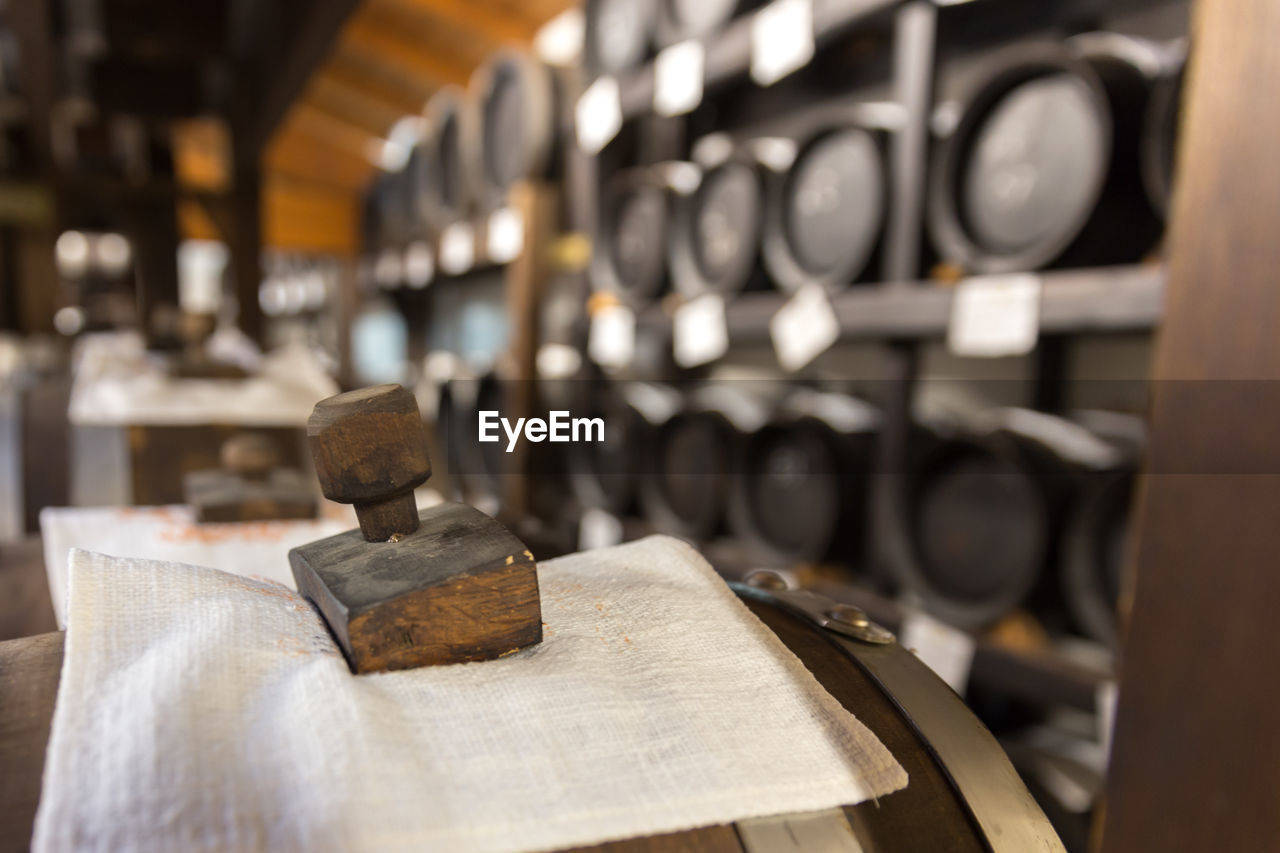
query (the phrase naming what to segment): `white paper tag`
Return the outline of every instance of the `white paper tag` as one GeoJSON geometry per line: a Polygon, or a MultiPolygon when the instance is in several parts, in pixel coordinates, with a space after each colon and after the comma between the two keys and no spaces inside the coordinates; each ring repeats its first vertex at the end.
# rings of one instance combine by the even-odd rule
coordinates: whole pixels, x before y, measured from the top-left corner
{"type": "Polygon", "coordinates": [[[403,273],[401,256],[395,249],[387,248],[378,255],[374,269],[374,279],[378,287],[384,289],[394,289],[400,285],[403,273]]]}
{"type": "Polygon", "coordinates": [[[584,551],[613,546],[623,541],[623,524],[617,517],[601,509],[592,508],[586,510],[581,517],[579,533],[579,550],[584,551]]]}
{"type": "Polygon", "coordinates": [[[967,279],[957,283],[948,330],[948,347],[956,356],[993,357],[1022,355],[1031,351],[1037,342],[1041,286],[1040,277],[1030,274],[1015,274],[1002,276],[986,276],[967,279]]]}
{"type": "Polygon", "coordinates": [[[419,289],[426,287],[431,281],[434,275],[434,259],[431,247],[426,241],[415,241],[408,246],[405,252],[403,264],[405,281],[410,288],[419,289]]]}
{"type": "Polygon", "coordinates": [[[474,265],[475,251],[475,238],[474,231],[470,224],[465,222],[457,222],[448,226],[441,232],[440,239],[439,261],[442,271],[450,275],[457,275],[467,271],[474,265]]]}
{"type": "Polygon", "coordinates": [[[575,106],[575,129],[579,147],[588,154],[598,153],[616,136],[622,125],[622,117],[620,97],[617,81],[611,77],[600,77],[580,96],[575,106]]]}
{"type": "Polygon", "coordinates": [[[770,85],[807,64],[814,57],[815,43],[811,0],[775,0],[756,13],[751,23],[751,44],[750,73],[753,81],[762,86],[770,85]]]}
{"type": "Polygon", "coordinates": [[[500,264],[508,263],[516,259],[524,248],[524,225],[521,212],[514,208],[506,207],[496,211],[488,218],[486,240],[487,256],[492,262],[500,264]]]}
{"type": "Polygon", "coordinates": [[[702,100],[705,51],[701,43],[695,40],[690,40],[667,47],[658,53],[654,61],[655,88],[654,93],[654,109],[659,115],[672,116],[688,113],[695,109],[702,100]]]}
{"type": "Polygon", "coordinates": [[[785,370],[794,371],[805,366],[837,341],[840,333],[839,323],[826,292],[817,284],[803,286],[770,320],[770,332],[773,345],[779,363],[785,370]]]}
{"type": "Polygon", "coordinates": [[[1103,754],[1109,756],[1113,737],[1118,694],[1118,686],[1116,682],[1108,679],[1099,683],[1096,689],[1095,700],[1095,708],[1097,717],[1098,739],[1103,749],[1103,754]]]}
{"type": "Polygon", "coordinates": [[[705,294],[682,304],[675,312],[673,319],[673,352],[676,363],[681,367],[690,368],[716,360],[725,354],[729,346],[729,338],[723,298],[717,294],[705,294]]]}
{"type": "Polygon", "coordinates": [[[629,365],[634,357],[636,328],[635,315],[630,309],[620,305],[612,305],[601,309],[592,315],[588,343],[588,353],[593,361],[603,367],[610,368],[620,368],[629,365]]]}
{"type": "Polygon", "coordinates": [[[975,640],[971,635],[938,620],[921,611],[907,610],[901,626],[899,641],[902,646],[910,650],[960,695],[964,695],[967,685],[975,651],[975,640]]]}

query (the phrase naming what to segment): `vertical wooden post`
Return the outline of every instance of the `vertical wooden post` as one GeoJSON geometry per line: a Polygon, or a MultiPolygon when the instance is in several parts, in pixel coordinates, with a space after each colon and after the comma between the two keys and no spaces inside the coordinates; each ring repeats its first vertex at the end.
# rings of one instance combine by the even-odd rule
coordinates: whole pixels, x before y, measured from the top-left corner
{"type": "Polygon", "coordinates": [[[149,348],[160,346],[176,346],[176,322],[179,302],[178,288],[177,249],[179,239],[175,196],[168,194],[137,193],[126,200],[126,218],[136,271],[139,321],[149,348]],[[156,323],[167,315],[167,327],[156,323]]]}
{"type": "Polygon", "coordinates": [[[357,289],[357,260],[350,258],[341,258],[338,263],[337,278],[337,291],[334,302],[336,345],[338,360],[338,382],[341,388],[348,390],[355,387],[355,374],[352,360],[351,335],[355,314],[358,309],[360,296],[357,289]]]}
{"type": "Polygon", "coordinates": [[[238,306],[237,326],[249,337],[260,344],[263,344],[263,317],[258,295],[261,282],[261,253],[262,245],[261,186],[256,154],[245,154],[237,149],[231,203],[230,234],[226,235],[229,243],[232,271],[238,306]],[[252,162],[240,162],[247,159],[252,162]]]}
{"type": "MultiPolygon", "coordinates": [[[[510,206],[521,214],[524,231],[521,253],[507,268],[506,293],[511,329],[508,354],[510,369],[504,416],[512,419],[538,414],[536,357],[540,338],[540,313],[550,274],[549,247],[557,231],[558,215],[558,195],[556,187],[545,183],[525,182],[514,186],[509,196],[510,206]]],[[[503,512],[511,518],[520,519],[529,514],[532,492],[530,457],[527,442],[519,442],[510,456],[508,474],[503,485],[503,512]]]]}
{"type": "Polygon", "coordinates": [[[1275,275],[1280,266],[1280,165],[1280,112],[1259,107],[1280,87],[1280,53],[1274,49],[1274,34],[1280,31],[1280,5],[1271,0],[1200,1],[1196,10],[1172,225],[1166,312],[1155,355],[1150,455],[1139,501],[1132,613],[1123,639],[1119,698],[1101,844],[1104,853],[1139,850],[1280,850],[1280,699],[1278,606],[1280,602],[1280,440],[1280,335],[1280,294],[1275,275]]]}
{"type": "Polygon", "coordinates": [[[28,333],[39,332],[54,333],[53,317],[60,304],[61,281],[55,263],[55,245],[58,231],[50,227],[31,227],[21,229],[17,235],[17,260],[16,269],[18,329],[28,333]]]}

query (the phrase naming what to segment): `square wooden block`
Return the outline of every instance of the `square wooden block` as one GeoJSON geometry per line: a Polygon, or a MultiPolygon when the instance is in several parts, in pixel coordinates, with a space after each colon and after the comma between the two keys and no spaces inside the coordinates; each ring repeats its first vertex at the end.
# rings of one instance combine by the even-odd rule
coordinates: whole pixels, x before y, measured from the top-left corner
{"type": "Polygon", "coordinates": [[[523,543],[495,520],[466,504],[446,503],[419,512],[420,528],[394,541],[368,543],[356,529],[292,549],[289,558],[299,590],[318,607],[355,672],[360,673],[497,658],[541,641],[542,627],[536,562],[523,543]]]}

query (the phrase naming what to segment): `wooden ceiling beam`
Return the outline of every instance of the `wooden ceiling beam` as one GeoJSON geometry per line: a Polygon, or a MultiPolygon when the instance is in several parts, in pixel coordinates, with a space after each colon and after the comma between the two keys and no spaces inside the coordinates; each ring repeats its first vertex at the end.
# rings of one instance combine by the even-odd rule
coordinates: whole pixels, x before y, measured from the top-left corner
{"type": "Polygon", "coordinates": [[[379,136],[385,136],[395,122],[404,115],[402,111],[365,96],[339,82],[318,75],[313,77],[300,102],[308,104],[379,136]]]}
{"type": "Polygon", "coordinates": [[[276,22],[286,29],[275,38],[264,39],[255,56],[242,64],[243,79],[239,80],[237,102],[244,106],[233,109],[233,141],[240,156],[256,155],[288,112],[316,68],[323,63],[347,22],[358,15],[359,0],[311,0],[302,7],[306,13],[288,16],[289,20],[276,22]]]}
{"type": "Polygon", "coordinates": [[[261,163],[263,170],[269,175],[278,175],[331,186],[345,191],[363,191],[375,167],[364,156],[357,156],[346,150],[332,146],[326,139],[307,135],[296,128],[286,125],[273,138],[264,151],[261,163]]]}
{"type": "Polygon", "coordinates": [[[422,45],[395,29],[380,25],[366,14],[362,13],[351,20],[343,32],[344,43],[353,51],[404,69],[418,78],[437,86],[452,84],[467,85],[471,69],[454,62],[440,59],[422,45]]]}
{"type": "Polygon", "coordinates": [[[377,56],[355,50],[345,42],[341,42],[327,66],[328,71],[344,79],[351,81],[353,85],[374,87],[391,95],[400,101],[416,104],[418,112],[437,89],[438,85],[406,70],[377,56]]]}
{"type": "Polygon", "coordinates": [[[531,43],[539,25],[526,19],[497,12],[477,0],[367,0],[372,6],[389,5],[437,22],[442,22],[452,28],[480,38],[494,46],[526,46],[531,43]]]}
{"type": "Polygon", "coordinates": [[[291,110],[282,128],[292,129],[310,138],[327,141],[332,148],[344,151],[353,156],[367,159],[371,144],[380,141],[380,137],[312,105],[305,103],[297,103],[291,110]]]}
{"type": "Polygon", "coordinates": [[[421,113],[423,107],[433,90],[420,86],[416,92],[385,84],[370,75],[362,74],[335,61],[328,64],[315,79],[328,85],[340,87],[352,96],[360,97],[377,104],[380,109],[393,111],[398,116],[421,113]]]}
{"type": "Polygon", "coordinates": [[[361,194],[336,190],[331,187],[279,176],[270,176],[263,180],[262,202],[263,208],[263,245],[269,248],[353,256],[358,247],[361,194]]]}

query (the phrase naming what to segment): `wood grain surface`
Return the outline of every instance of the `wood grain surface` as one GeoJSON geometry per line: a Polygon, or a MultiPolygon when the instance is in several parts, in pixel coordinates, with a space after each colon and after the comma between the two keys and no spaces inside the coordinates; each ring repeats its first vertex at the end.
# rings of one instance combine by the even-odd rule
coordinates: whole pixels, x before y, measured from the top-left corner
{"type": "Polygon", "coordinates": [[[64,634],[59,632],[0,643],[0,851],[20,851],[28,848],[40,793],[41,778],[62,661],[64,634]]]}
{"type": "Polygon", "coordinates": [[[41,539],[35,535],[17,542],[0,544],[0,640],[24,637],[54,631],[57,626],[50,595],[41,539]]]}
{"type": "Polygon", "coordinates": [[[299,590],[317,606],[355,671],[366,672],[494,658],[541,640],[541,614],[535,563],[525,545],[498,522],[466,504],[445,503],[421,511],[418,530],[393,542],[366,542],[360,531],[352,530],[293,549],[289,556],[299,590]]]}
{"type": "Polygon", "coordinates": [[[1280,479],[1280,312],[1278,212],[1280,208],[1280,112],[1269,105],[1280,86],[1279,4],[1272,0],[1200,1],[1195,7],[1169,247],[1170,255],[1165,314],[1154,357],[1149,454],[1137,505],[1131,615],[1121,637],[1120,688],[1101,844],[1103,853],[1149,850],[1280,851],[1280,679],[1280,633],[1277,628],[1280,479]]]}

